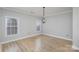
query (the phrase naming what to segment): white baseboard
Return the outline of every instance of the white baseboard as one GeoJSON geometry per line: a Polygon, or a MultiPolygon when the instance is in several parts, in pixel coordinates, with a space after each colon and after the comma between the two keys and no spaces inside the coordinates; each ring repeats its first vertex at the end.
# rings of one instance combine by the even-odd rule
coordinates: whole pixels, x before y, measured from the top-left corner
{"type": "Polygon", "coordinates": [[[79,50],[79,48],[78,47],[73,45],[72,48],[72,49],[77,50],[79,50]]]}
{"type": "Polygon", "coordinates": [[[65,38],[63,37],[50,34],[38,33],[40,34],[36,34],[28,35],[24,37],[19,38],[12,40],[7,41],[5,42],[1,42],[1,44],[9,43],[10,42],[23,39],[26,38],[27,38],[39,35],[41,34],[54,37],[63,39],[70,40],[71,42],[72,39],[65,38]]]}
{"type": "Polygon", "coordinates": [[[40,33],[38,34],[34,34],[28,35],[24,37],[19,38],[12,40],[7,41],[5,42],[1,42],[1,44],[4,44],[15,41],[25,39],[23,38],[27,38],[35,36],[40,35],[40,33]]]}
{"type": "Polygon", "coordinates": [[[67,40],[72,41],[72,39],[67,38],[55,35],[51,34],[46,34],[42,33],[45,35],[58,38],[67,40]]]}

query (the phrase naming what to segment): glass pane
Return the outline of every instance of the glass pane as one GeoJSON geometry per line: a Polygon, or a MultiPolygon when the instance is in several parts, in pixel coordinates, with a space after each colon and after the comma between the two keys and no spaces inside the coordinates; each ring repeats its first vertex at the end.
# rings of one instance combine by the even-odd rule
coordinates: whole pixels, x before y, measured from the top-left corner
{"type": "Polygon", "coordinates": [[[11,27],[11,30],[12,34],[17,34],[17,27],[11,27]]]}
{"type": "Polygon", "coordinates": [[[7,27],[7,35],[17,34],[17,27],[7,27]]]}
{"type": "Polygon", "coordinates": [[[7,27],[7,35],[10,35],[11,34],[10,29],[10,27],[7,27]]]}
{"type": "Polygon", "coordinates": [[[11,18],[7,21],[7,25],[10,26],[17,26],[17,22],[15,18],[11,18]]]}

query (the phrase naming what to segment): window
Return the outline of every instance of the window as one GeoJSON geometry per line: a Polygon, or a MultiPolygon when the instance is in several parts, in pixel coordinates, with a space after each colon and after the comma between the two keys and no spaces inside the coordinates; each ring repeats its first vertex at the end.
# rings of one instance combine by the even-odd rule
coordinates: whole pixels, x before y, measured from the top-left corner
{"type": "Polygon", "coordinates": [[[7,31],[7,35],[12,35],[17,34],[17,28],[18,30],[17,23],[17,19],[15,18],[8,17],[7,20],[7,28],[6,26],[7,31]]]}

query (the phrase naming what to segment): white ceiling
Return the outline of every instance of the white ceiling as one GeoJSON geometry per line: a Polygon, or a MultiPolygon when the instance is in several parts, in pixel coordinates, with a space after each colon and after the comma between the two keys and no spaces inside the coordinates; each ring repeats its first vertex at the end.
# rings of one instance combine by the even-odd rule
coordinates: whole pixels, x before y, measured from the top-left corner
{"type": "MultiPolygon", "coordinates": [[[[43,15],[43,8],[41,7],[5,7],[5,9],[13,10],[14,11],[23,13],[34,16],[42,17],[43,15]]],[[[45,10],[45,16],[51,16],[52,15],[60,12],[71,11],[73,9],[70,7],[46,7],[45,10]]]]}

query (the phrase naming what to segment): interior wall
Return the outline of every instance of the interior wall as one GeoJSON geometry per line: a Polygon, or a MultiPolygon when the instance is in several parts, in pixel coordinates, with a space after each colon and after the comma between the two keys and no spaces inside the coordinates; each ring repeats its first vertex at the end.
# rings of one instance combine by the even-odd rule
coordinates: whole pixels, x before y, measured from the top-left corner
{"type": "Polygon", "coordinates": [[[0,42],[2,39],[2,19],[1,21],[2,17],[2,11],[1,13],[2,9],[0,9],[0,42]]]}
{"type": "MultiPolygon", "coordinates": [[[[1,24],[0,22],[1,25],[0,26],[2,30],[1,29],[2,34],[1,35],[2,39],[0,39],[1,42],[4,42],[16,39],[24,37],[32,34],[36,34],[40,33],[38,30],[37,32],[37,28],[36,28],[38,24],[37,24],[39,21],[40,19],[36,17],[32,16],[30,16],[23,14],[19,13],[9,10],[1,9],[0,12],[0,18],[1,24]],[[5,16],[7,16],[16,17],[19,21],[19,33],[16,35],[10,36],[6,36],[5,33],[5,16]]],[[[54,16],[48,17],[45,19],[47,20],[45,24],[44,23],[42,28],[42,25],[41,26],[41,32],[42,32],[46,34],[56,35],[59,36],[67,38],[72,39],[72,13],[70,12],[71,13],[67,13],[55,15],[54,16]]],[[[39,24],[42,24],[43,23],[39,23],[39,24]]]]}
{"type": "Polygon", "coordinates": [[[58,36],[63,37],[70,39],[72,39],[72,13],[70,12],[68,13],[60,14],[52,16],[46,18],[46,23],[43,24],[43,31],[45,34],[49,34],[58,36]]]}
{"type": "MultiPolygon", "coordinates": [[[[15,40],[15,39],[21,38],[29,35],[32,35],[32,34],[38,34],[40,32],[36,31],[36,20],[39,20],[37,17],[30,16],[12,11],[11,10],[5,10],[5,9],[2,9],[2,11],[0,11],[0,12],[2,12],[2,13],[0,13],[2,15],[2,19],[0,19],[0,20],[2,20],[2,24],[0,25],[2,27],[2,34],[1,35],[3,36],[3,39],[0,40],[1,42],[6,42],[6,41],[15,40]],[[5,16],[9,16],[9,17],[16,17],[18,19],[19,22],[19,33],[17,35],[7,36],[5,35],[5,16]]],[[[1,18],[1,17],[0,18],[1,18]]]]}
{"type": "Polygon", "coordinates": [[[78,7],[74,7],[73,10],[73,47],[74,49],[78,49],[79,51],[79,8],[78,7]]]}

